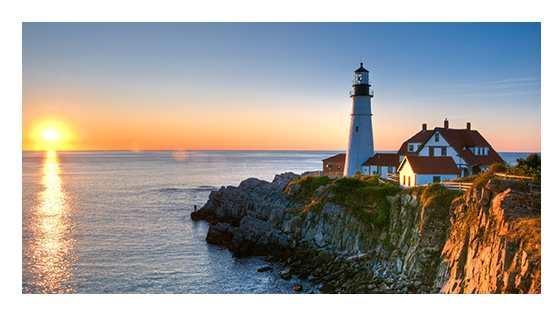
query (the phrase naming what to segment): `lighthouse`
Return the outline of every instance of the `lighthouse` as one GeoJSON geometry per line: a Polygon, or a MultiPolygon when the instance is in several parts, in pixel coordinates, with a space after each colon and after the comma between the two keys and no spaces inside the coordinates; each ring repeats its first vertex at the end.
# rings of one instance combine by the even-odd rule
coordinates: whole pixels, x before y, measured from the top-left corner
{"type": "Polygon", "coordinates": [[[361,164],[374,155],[372,118],[371,105],[371,99],[373,95],[369,81],[369,71],[364,68],[362,63],[360,63],[360,68],[354,71],[353,89],[350,94],[352,101],[352,108],[349,135],[348,145],[345,164],[344,176],[352,176],[355,172],[361,168],[361,164]]]}

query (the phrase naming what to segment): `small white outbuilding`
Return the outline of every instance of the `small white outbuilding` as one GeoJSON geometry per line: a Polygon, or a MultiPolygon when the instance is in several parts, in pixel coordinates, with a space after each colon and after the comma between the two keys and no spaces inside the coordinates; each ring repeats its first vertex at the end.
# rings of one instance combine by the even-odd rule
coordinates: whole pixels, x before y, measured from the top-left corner
{"type": "Polygon", "coordinates": [[[460,175],[460,171],[452,157],[418,156],[405,156],[397,171],[399,174],[399,181],[401,186],[412,187],[448,180],[452,180],[458,178],[460,175]]]}

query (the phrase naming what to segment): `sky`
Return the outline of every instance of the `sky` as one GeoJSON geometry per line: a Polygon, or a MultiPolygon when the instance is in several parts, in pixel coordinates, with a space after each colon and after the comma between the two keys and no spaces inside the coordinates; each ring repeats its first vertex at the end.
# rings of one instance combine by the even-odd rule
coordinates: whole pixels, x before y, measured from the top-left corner
{"type": "Polygon", "coordinates": [[[161,23],[26,23],[22,23],[22,150],[134,150],[346,150],[349,131],[353,72],[362,64],[369,70],[374,97],[372,103],[375,151],[397,151],[401,144],[420,130],[423,123],[427,123],[429,129],[442,126],[446,117],[452,128],[465,128],[467,121],[485,137],[498,152],[541,152],[541,23],[161,23]],[[53,141],[46,140],[41,134],[48,129],[57,130],[59,137],[53,141]]]}

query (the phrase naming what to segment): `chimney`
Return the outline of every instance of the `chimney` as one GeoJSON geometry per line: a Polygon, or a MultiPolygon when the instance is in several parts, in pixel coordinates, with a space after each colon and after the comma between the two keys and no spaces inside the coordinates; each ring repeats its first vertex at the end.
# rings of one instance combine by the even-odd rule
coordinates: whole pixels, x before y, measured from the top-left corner
{"type": "Polygon", "coordinates": [[[426,131],[427,129],[427,123],[423,123],[422,126],[422,131],[426,131]]]}
{"type": "Polygon", "coordinates": [[[467,130],[471,130],[471,123],[469,122],[466,123],[466,128],[467,130]]]}
{"type": "Polygon", "coordinates": [[[444,123],[444,127],[445,129],[449,129],[449,120],[448,122],[447,118],[445,118],[444,123]]]}

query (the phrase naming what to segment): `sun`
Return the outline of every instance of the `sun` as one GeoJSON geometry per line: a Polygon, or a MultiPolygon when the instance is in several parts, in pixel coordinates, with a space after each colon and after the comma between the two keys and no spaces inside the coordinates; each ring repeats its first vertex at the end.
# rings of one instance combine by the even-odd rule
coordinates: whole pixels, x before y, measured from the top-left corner
{"type": "Polygon", "coordinates": [[[57,138],[58,137],[58,133],[55,131],[51,129],[44,132],[43,135],[46,139],[51,141],[57,138]]]}

